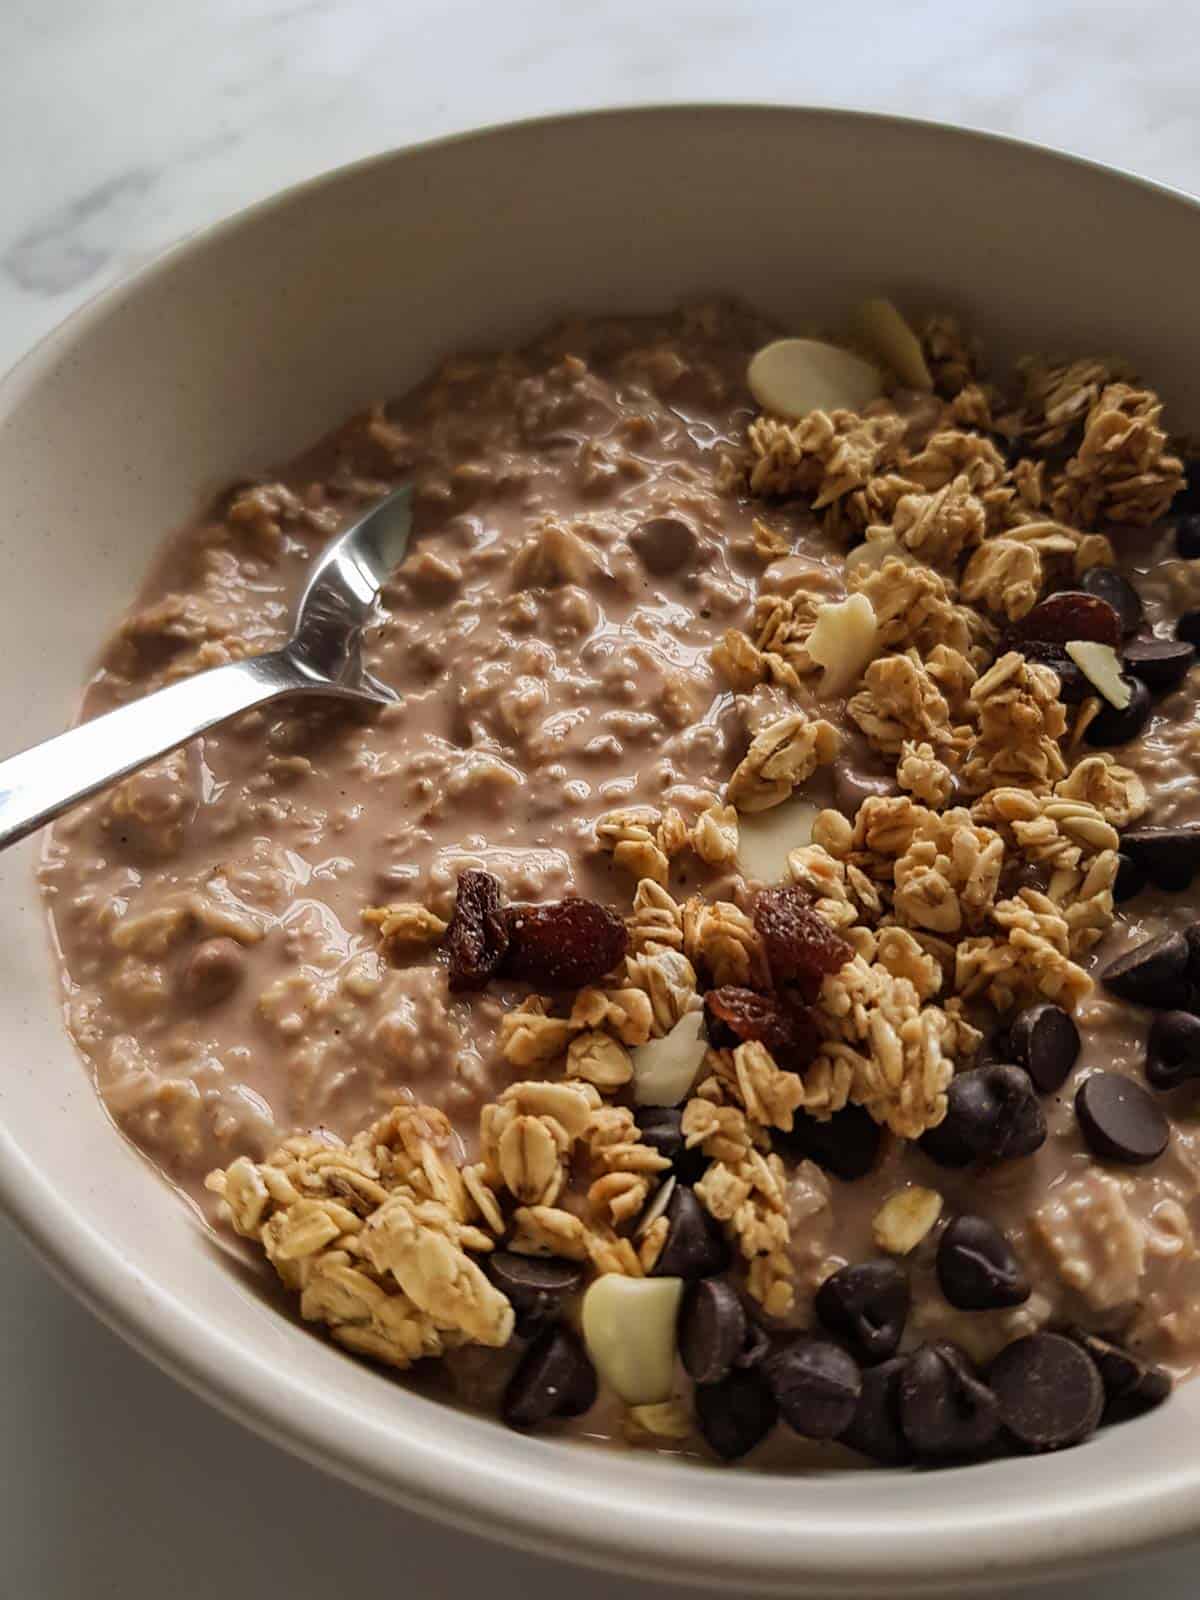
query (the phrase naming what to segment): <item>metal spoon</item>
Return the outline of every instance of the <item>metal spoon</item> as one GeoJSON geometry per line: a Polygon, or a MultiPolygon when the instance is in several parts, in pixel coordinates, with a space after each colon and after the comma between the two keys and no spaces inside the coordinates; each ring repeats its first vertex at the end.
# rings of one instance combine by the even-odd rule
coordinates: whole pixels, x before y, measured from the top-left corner
{"type": "Polygon", "coordinates": [[[102,789],[208,729],[251,708],[294,693],[329,695],[371,705],[395,703],[397,695],[363,669],[361,653],[362,634],[374,613],[380,588],[405,554],[411,529],[411,491],[407,486],[392,493],[343,533],[319,558],[297,609],[291,637],[281,649],[202,671],[83,724],[0,763],[0,849],[5,848],[102,789]]]}

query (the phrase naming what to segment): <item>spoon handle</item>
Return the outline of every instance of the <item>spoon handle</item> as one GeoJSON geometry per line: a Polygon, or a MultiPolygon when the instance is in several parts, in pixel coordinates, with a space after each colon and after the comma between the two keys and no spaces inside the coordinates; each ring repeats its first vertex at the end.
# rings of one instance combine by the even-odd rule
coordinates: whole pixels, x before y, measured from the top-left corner
{"type": "Polygon", "coordinates": [[[0,849],[6,848],[90,796],[224,720],[297,689],[314,688],[313,679],[283,651],[246,658],[195,674],[67,731],[0,763],[0,849]]]}

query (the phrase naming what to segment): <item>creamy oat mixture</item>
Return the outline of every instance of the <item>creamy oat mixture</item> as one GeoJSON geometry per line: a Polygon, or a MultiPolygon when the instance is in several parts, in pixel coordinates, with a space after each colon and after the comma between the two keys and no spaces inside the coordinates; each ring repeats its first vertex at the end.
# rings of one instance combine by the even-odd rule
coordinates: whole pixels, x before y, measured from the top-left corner
{"type": "Polygon", "coordinates": [[[663,320],[572,322],[519,354],[451,361],[414,395],[354,419],[288,470],[239,485],[168,549],[87,692],[91,716],[182,675],[279,643],[310,562],[339,528],[398,481],[417,489],[413,551],[388,586],[366,656],[402,702],[377,714],[286,706],[248,715],[148,769],[55,827],[42,876],[63,960],[68,1023],[118,1124],[216,1222],[260,1243],[302,1310],[348,1348],[401,1368],[435,1356],[455,1393],[513,1422],[761,1463],[966,1458],[1006,1445],[1053,1449],[1156,1399],[1200,1363],[1200,1132],[1191,947],[1180,937],[1101,973],[1155,936],[1188,928],[1200,738],[1175,627],[1200,597],[1200,521],[1152,392],[1103,362],[1027,363],[1007,397],[985,382],[955,325],[935,318],[916,342],[887,306],[858,327],[860,362],[821,370],[823,384],[868,384],[849,409],[813,400],[811,350],[780,349],[746,369],[775,331],[741,308],[703,305],[663,320]],[[1049,1390],[1067,1401],[1031,1416],[1029,1396],[1049,1390]]]}

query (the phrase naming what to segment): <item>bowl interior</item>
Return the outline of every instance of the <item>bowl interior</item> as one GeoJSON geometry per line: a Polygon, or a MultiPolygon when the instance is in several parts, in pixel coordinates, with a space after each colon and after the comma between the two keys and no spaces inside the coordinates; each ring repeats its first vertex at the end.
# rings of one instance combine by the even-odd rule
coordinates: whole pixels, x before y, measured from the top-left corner
{"type": "MultiPolygon", "coordinates": [[[[1200,424],[1200,372],[1181,334],[1192,314],[1200,214],[1188,201],[1087,165],[982,136],[844,114],[724,107],[617,113],[518,126],[375,160],[292,191],[189,243],[72,319],[0,386],[0,625],[8,642],[0,709],[9,750],[51,734],[72,715],[90,662],[162,537],[226,479],[283,458],[364,403],[406,388],[444,352],[513,342],[566,310],[647,310],[710,291],[736,292],[799,326],[833,318],[858,296],[884,288],[914,310],[950,306],[980,332],[997,362],[1022,350],[1121,351],[1153,377],[1177,418],[1200,424]]],[[[990,1577],[1081,1562],[1200,1522],[1200,1383],[1159,1412],[1068,1455],[929,1475],[877,1472],[793,1480],[701,1469],[524,1438],[413,1395],[282,1318],[112,1130],[65,1036],[28,843],[0,857],[0,952],[6,1068],[0,1076],[0,1198],[56,1268],[115,1328],[238,1418],[366,1486],[479,1530],[626,1569],[791,1593],[875,1592],[934,1581],[958,1591],[990,1577]]]]}

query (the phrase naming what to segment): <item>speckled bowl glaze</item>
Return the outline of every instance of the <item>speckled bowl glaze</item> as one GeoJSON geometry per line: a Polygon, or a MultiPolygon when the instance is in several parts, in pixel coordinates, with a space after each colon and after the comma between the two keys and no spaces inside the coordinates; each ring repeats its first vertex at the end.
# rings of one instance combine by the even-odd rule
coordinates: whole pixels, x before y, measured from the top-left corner
{"type": "MultiPolygon", "coordinates": [[[[957,308],[1000,358],[1033,347],[1121,349],[1154,378],[1177,418],[1200,422],[1200,367],[1190,346],[1200,211],[1189,199],[1046,151],[938,127],[820,110],[685,107],[588,115],[508,127],[385,156],[299,186],[183,244],[70,319],[0,384],[0,614],[11,670],[0,683],[6,749],[51,734],[71,716],[93,656],[163,535],[248,461],[280,459],[367,401],[410,386],[441,353],[526,337],[560,310],[649,310],[707,290],[735,291],[792,322],[816,322],[882,286],[906,305],[957,308]]],[[[1071,1569],[1200,1527],[1200,1383],[1182,1391],[1163,1409],[1067,1454],[930,1473],[867,1471],[795,1479],[693,1466],[528,1438],[422,1398],[312,1336],[222,1251],[109,1125],[64,1031],[28,844],[0,858],[4,1065],[0,1078],[0,1199],[56,1272],[115,1330],[234,1418],[361,1486],[454,1525],[609,1568],[750,1592],[831,1596],[950,1592],[1071,1569]]]]}

